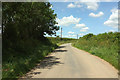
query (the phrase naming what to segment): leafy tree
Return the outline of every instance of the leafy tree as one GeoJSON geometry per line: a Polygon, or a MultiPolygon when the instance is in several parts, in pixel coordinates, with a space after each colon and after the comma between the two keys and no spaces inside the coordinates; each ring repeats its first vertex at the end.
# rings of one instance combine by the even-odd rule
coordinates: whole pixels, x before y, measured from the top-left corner
{"type": "Polygon", "coordinates": [[[52,5],[48,2],[44,3],[46,2],[27,2],[23,3],[15,2],[10,2],[12,3],[4,2],[2,8],[3,6],[3,12],[2,10],[3,19],[2,17],[3,22],[2,27],[3,25],[3,39],[7,39],[13,41],[13,42],[20,39],[26,39],[30,38],[39,39],[44,37],[45,33],[48,33],[46,34],[51,35],[56,34],[56,31],[59,30],[59,27],[55,25],[57,24],[56,20],[55,20],[57,15],[55,13],[54,15],[54,10],[53,10],[49,7],[52,5]]]}
{"type": "Polygon", "coordinates": [[[85,39],[88,39],[92,37],[93,36],[95,36],[91,33],[88,34],[82,37],[85,39]]]}

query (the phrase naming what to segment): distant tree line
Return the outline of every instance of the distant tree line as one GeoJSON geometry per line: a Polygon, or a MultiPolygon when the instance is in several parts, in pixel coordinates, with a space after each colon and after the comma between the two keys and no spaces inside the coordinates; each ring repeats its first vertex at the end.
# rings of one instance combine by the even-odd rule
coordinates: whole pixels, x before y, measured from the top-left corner
{"type": "Polygon", "coordinates": [[[96,35],[92,34],[94,33],[90,33],[86,35],[84,35],[84,36],[79,38],[79,39],[92,40],[90,39],[94,40],[93,39],[98,41],[103,40],[111,40],[112,42],[117,41],[118,42],[120,38],[120,33],[118,32],[110,32],[106,33],[107,32],[96,35]]]}

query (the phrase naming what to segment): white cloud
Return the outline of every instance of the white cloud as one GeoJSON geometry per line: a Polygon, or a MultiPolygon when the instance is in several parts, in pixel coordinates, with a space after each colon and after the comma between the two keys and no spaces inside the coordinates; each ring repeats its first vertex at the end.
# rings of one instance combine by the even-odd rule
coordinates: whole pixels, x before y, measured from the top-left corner
{"type": "Polygon", "coordinates": [[[110,30],[107,32],[117,32],[114,30],[110,30]]]}
{"type": "Polygon", "coordinates": [[[79,8],[84,6],[82,5],[86,6],[87,9],[93,10],[97,10],[99,6],[98,4],[99,0],[91,0],[93,1],[87,0],[81,0],[77,1],[73,3],[68,4],[68,6],[66,7],[70,8],[74,8],[78,7],[79,8]]]}
{"type": "Polygon", "coordinates": [[[78,2],[76,2],[68,4],[69,5],[66,7],[70,8],[75,8],[75,7],[79,8],[83,6],[78,2]]]}
{"type": "Polygon", "coordinates": [[[63,19],[58,19],[57,17],[56,21],[57,21],[59,26],[68,26],[72,24],[76,24],[79,23],[80,19],[81,18],[76,18],[71,15],[72,16],[66,17],[61,18],[63,19]]]}
{"type": "Polygon", "coordinates": [[[97,10],[98,8],[98,3],[96,2],[84,2],[84,3],[87,7],[87,9],[93,10],[97,10]]]}
{"type": "Polygon", "coordinates": [[[90,13],[89,16],[94,17],[100,17],[104,15],[104,13],[102,12],[97,13],[99,14],[90,13]]]}
{"type": "MultiPolygon", "coordinates": [[[[97,10],[99,6],[98,2],[118,2],[120,0],[81,0],[75,1],[75,2],[73,1],[75,0],[64,0],[68,2],[74,2],[74,3],[74,5],[73,3],[74,7],[77,7],[78,4],[81,8],[83,5],[83,4],[86,5],[86,8],[92,10],[97,10]]],[[[72,8],[73,8],[73,7],[72,6],[72,8]]]]}
{"type": "Polygon", "coordinates": [[[93,10],[97,10],[99,6],[98,4],[99,0],[91,0],[93,1],[89,0],[80,0],[80,4],[81,3],[85,5],[86,5],[87,9],[93,10]]]}
{"type": "MultiPolygon", "coordinates": [[[[104,22],[105,25],[115,28],[118,28],[118,9],[112,9],[111,11],[112,13],[107,21],[104,22]]],[[[120,13],[119,12],[119,14],[120,14],[120,13]]]]}
{"type": "Polygon", "coordinates": [[[82,23],[83,24],[76,24],[74,28],[81,28],[86,26],[86,25],[82,23]]]}
{"type": "Polygon", "coordinates": [[[76,37],[78,35],[68,35],[68,37],[76,37]]]}
{"type": "Polygon", "coordinates": [[[77,35],[71,35],[73,34],[69,35],[64,35],[62,36],[68,38],[71,37],[77,37],[77,35]]]}
{"type": "Polygon", "coordinates": [[[87,26],[83,23],[81,24],[76,24],[75,27],[72,28],[80,28],[80,31],[83,32],[85,32],[90,28],[86,27],[87,26]]]}
{"type": "Polygon", "coordinates": [[[80,32],[85,32],[90,28],[87,27],[83,27],[85,28],[81,28],[80,32]]]}
{"type": "Polygon", "coordinates": [[[71,3],[66,7],[71,8],[73,8],[77,6],[71,3]]]}
{"type": "Polygon", "coordinates": [[[87,9],[93,10],[97,10],[99,5],[98,4],[97,2],[92,2],[94,1],[90,2],[89,0],[84,1],[86,0],[79,0],[81,1],[77,1],[73,3],[68,4],[68,6],[66,7],[71,8],[77,8],[75,7],[79,8],[83,6],[84,5],[86,5],[87,9]]]}
{"type": "Polygon", "coordinates": [[[82,36],[86,34],[81,33],[77,35],[79,35],[82,36]]]}
{"type": "Polygon", "coordinates": [[[70,31],[69,30],[68,34],[74,34],[74,32],[70,31]]]}

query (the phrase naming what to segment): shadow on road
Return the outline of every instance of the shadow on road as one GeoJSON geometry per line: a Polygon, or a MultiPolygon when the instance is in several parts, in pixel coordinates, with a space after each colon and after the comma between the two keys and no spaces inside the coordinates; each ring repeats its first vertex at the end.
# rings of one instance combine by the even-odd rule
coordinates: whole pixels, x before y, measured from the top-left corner
{"type": "Polygon", "coordinates": [[[60,46],[57,48],[65,48],[67,46],[60,46]]]}
{"type": "Polygon", "coordinates": [[[34,69],[25,76],[25,78],[32,78],[33,75],[37,75],[41,73],[40,71],[35,72],[34,70],[41,69],[51,69],[53,65],[64,64],[59,61],[57,60],[61,59],[54,56],[48,56],[47,58],[46,56],[44,60],[43,60],[38,64],[37,65],[34,69]]]}
{"type": "Polygon", "coordinates": [[[53,65],[62,64],[64,64],[59,61],[56,61],[61,58],[57,58],[54,56],[48,56],[47,58],[46,56],[44,60],[39,63],[41,64],[38,64],[36,68],[40,68],[45,69],[43,68],[51,69],[53,65]]]}
{"type": "Polygon", "coordinates": [[[56,52],[67,52],[67,50],[62,50],[61,48],[67,47],[65,46],[60,46],[55,50],[53,51],[56,52]]]}
{"type": "Polygon", "coordinates": [[[56,50],[53,52],[67,52],[67,50],[56,50]]]}

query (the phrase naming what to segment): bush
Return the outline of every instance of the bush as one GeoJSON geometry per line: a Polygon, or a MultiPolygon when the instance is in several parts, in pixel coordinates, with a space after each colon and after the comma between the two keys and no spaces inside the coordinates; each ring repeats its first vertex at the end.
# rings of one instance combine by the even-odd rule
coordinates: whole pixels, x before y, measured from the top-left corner
{"type": "Polygon", "coordinates": [[[107,33],[99,34],[98,35],[88,34],[82,37],[77,41],[73,43],[73,46],[78,47],[76,48],[82,49],[89,52],[94,55],[98,56],[112,64],[114,67],[118,69],[118,52],[119,48],[118,43],[120,37],[120,33],[116,32],[115,33],[111,32],[107,33]]]}

